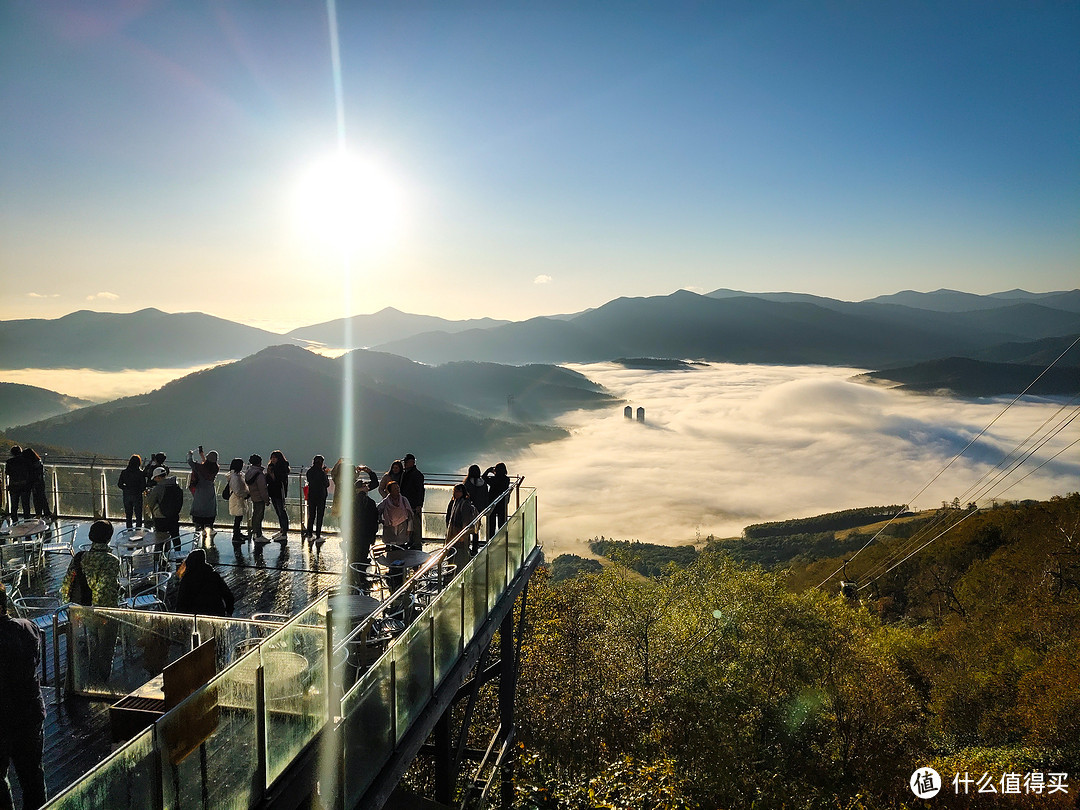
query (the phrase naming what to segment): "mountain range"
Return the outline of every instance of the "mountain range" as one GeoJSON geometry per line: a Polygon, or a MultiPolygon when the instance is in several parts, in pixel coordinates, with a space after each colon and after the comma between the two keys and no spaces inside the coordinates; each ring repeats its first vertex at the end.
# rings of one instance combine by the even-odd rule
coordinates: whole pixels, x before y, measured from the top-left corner
{"type": "Polygon", "coordinates": [[[514,364],[598,361],[630,356],[759,363],[808,363],[879,368],[908,365],[953,356],[975,357],[1006,343],[1022,343],[1080,333],[1080,290],[1040,293],[1018,290],[982,296],[951,290],[922,293],[906,291],[857,303],[798,293],[749,293],[721,288],[703,296],[683,289],[669,295],[615,299],[595,309],[512,322],[486,318],[455,321],[387,309],[350,318],[351,339],[346,341],[343,318],[296,329],[284,336],[201,313],[167,313],[151,308],[128,314],[81,311],[53,320],[0,321],[0,368],[180,368],[238,359],[272,345],[291,344],[346,349],[365,346],[430,364],[469,360],[514,364]]]}
{"type": "MultiPolygon", "coordinates": [[[[115,457],[164,449],[172,459],[181,459],[187,449],[200,446],[217,448],[225,458],[281,450],[291,459],[308,464],[317,451],[329,455],[341,446],[344,360],[327,358],[295,346],[283,345],[265,349],[244,359],[185,376],[149,393],[88,407],[7,430],[8,435],[22,442],[58,445],[115,457]]],[[[601,388],[573,370],[544,366],[503,367],[476,363],[455,363],[433,369],[399,357],[360,350],[353,352],[353,409],[360,458],[375,468],[384,468],[391,460],[411,451],[435,469],[454,469],[476,453],[563,437],[564,430],[534,423],[573,409],[612,406],[616,401],[601,388]]]]}

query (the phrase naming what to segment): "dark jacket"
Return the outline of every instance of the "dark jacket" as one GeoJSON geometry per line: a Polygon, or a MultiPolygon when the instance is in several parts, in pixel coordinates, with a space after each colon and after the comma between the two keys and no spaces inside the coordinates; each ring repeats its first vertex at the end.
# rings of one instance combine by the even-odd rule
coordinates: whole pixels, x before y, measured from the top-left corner
{"type": "Polygon", "coordinates": [[[406,497],[413,509],[417,514],[421,512],[425,495],[424,476],[418,467],[414,466],[403,471],[400,482],[401,494],[406,497]]]}
{"type": "Polygon", "coordinates": [[[481,477],[470,477],[465,479],[463,483],[469,496],[469,499],[478,512],[482,512],[487,507],[490,502],[490,497],[487,482],[481,477]]]}
{"type": "Polygon", "coordinates": [[[291,471],[290,466],[287,462],[283,462],[271,461],[266,468],[266,484],[269,496],[273,500],[282,500],[287,497],[288,477],[291,471]]]}
{"type": "Polygon", "coordinates": [[[20,455],[10,457],[6,462],[5,469],[8,480],[8,488],[13,491],[18,491],[30,488],[30,472],[25,458],[20,455]]]}
{"type": "Polygon", "coordinates": [[[308,500],[325,500],[327,496],[329,485],[329,478],[324,468],[320,468],[312,467],[307,471],[306,476],[308,483],[308,500]]]}
{"type": "Polygon", "coordinates": [[[126,493],[134,495],[141,495],[146,486],[146,481],[144,471],[137,467],[126,467],[121,472],[117,482],[117,486],[126,493]]]}
{"type": "Polygon", "coordinates": [[[40,652],[40,635],[33,623],[26,619],[17,619],[0,615],[0,737],[5,737],[7,731],[41,724],[45,716],[45,707],[37,677],[40,652]]]}
{"type": "Polygon", "coordinates": [[[184,565],[185,572],[180,581],[177,596],[177,612],[219,616],[231,616],[234,608],[234,596],[219,574],[205,561],[205,552],[201,549],[196,549],[188,555],[184,565]]]}

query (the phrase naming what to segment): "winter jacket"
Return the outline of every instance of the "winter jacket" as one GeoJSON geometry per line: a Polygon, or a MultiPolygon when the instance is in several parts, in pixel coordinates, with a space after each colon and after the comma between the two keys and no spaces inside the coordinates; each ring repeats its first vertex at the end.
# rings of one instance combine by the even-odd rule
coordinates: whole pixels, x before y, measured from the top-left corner
{"type": "Polygon", "coordinates": [[[126,467],[120,474],[116,485],[126,494],[135,495],[141,495],[145,488],[145,478],[142,469],[135,467],[126,467]]]}
{"type": "Polygon", "coordinates": [[[407,498],[402,494],[397,503],[393,503],[390,497],[385,498],[379,503],[377,508],[383,523],[392,526],[399,526],[408,520],[413,514],[413,510],[407,498]]]}
{"type": "Polygon", "coordinates": [[[452,538],[472,522],[476,518],[478,513],[476,507],[466,498],[451,499],[447,506],[446,511],[447,537],[452,538]]]}
{"type": "Polygon", "coordinates": [[[191,506],[191,517],[197,518],[215,519],[217,512],[216,475],[218,471],[218,464],[211,462],[198,463],[189,457],[188,462],[195,484],[191,506]]]}
{"type": "Polygon", "coordinates": [[[219,574],[205,560],[205,552],[201,549],[196,549],[189,554],[184,564],[184,573],[178,589],[176,608],[177,612],[216,616],[232,616],[234,607],[234,596],[219,574]]]}
{"type": "Polygon", "coordinates": [[[413,509],[417,513],[421,512],[425,496],[424,475],[417,467],[413,466],[402,473],[400,482],[401,494],[407,498],[413,509]]]}
{"type": "Polygon", "coordinates": [[[245,480],[250,498],[253,503],[261,502],[265,503],[269,501],[269,496],[266,477],[263,468],[257,465],[250,465],[245,474],[245,480]]]}
{"type": "Polygon", "coordinates": [[[6,725],[13,728],[22,727],[33,727],[41,724],[45,716],[45,707],[37,676],[37,667],[40,660],[40,633],[30,620],[2,615],[0,619],[0,692],[0,709],[6,725]]]}
{"type": "Polygon", "coordinates": [[[325,500],[329,489],[329,478],[325,469],[313,467],[307,471],[306,476],[308,483],[308,491],[307,500],[312,501],[325,500]]]}
{"type": "Polygon", "coordinates": [[[25,459],[20,455],[10,457],[6,462],[5,469],[8,480],[8,486],[11,491],[21,491],[30,488],[30,480],[29,469],[25,459]]]}
{"type": "Polygon", "coordinates": [[[287,462],[283,462],[271,461],[266,468],[266,484],[269,496],[274,499],[283,499],[287,497],[288,479],[291,471],[290,466],[287,462]]]}
{"type": "Polygon", "coordinates": [[[153,518],[162,518],[168,517],[161,512],[161,502],[166,488],[173,485],[177,485],[177,480],[175,476],[170,475],[165,477],[160,481],[155,483],[152,489],[148,492],[144,498],[144,509],[153,518]]]}
{"type": "MultiPolygon", "coordinates": [[[[92,543],[90,548],[77,557],[92,593],[94,606],[117,607],[120,593],[118,578],[120,573],[120,559],[112,553],[108,543],[92,543]]],[[[66,601],[71,601],[70,591],[75,578],[76,560],[72,559],[61,586],[61,596],[66,601]]]]}
{"type": "Polygon", "coordinates": [[[243,476],[240,472],[234,471],[229,471],[228,480],[230,490],[229,507],[229,514],[233,517],[243,517],[245,514],[245,506],[248,494],[248,489],[243,476]]]}
{"type": "Polygon", "coordinates": [[[481,477],[469,477],[464,480],[464,485],[469,496],[469,499],[478,512],[482,512],[490,503],[490,499],[487,482],[481,477]]]}

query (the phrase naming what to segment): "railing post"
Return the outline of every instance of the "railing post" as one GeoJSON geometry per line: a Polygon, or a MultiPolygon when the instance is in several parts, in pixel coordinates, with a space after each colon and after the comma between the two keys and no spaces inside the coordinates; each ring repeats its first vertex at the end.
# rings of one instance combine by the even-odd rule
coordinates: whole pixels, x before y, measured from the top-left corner
{"type": "Polygon", "coordinates": [[[268,780],[268,769],[266,752],[267,740],[265,688],[265,673],[261,658],[261,650],[257,652],[261,659],[256,670],[255,691],[256,734],[257,741],[256,764],[256,781],[255,788],[257,799],[261,801],[266,792],[268,780]]]}
{"type": "Polygon", "coordinates": [[[326,660],[325,664],[327,669],[327,722],[332,725],[335,719],[340,713],[340,699],[334,686],[333,671],[334,660],[333,655],[334,643],[333,620],[334,611],[328,598],[327,602],[326,625],[326,660]],[[335,702],[337,702],[338,711],[335,711],[335,702]]]}
{"type": "Polygon", "coordinates": [[[102,519],[109,520],[107,501],[108,501],[106,487],[106,476],[105,471],[103,468],[100,472],[101,499],[102,511],[102,519]]]}
{"type": "Polygon", "coordinates": [[[53,503],[52,513],[55,519],[60,514],[59,507],[59,494],[57,472],[55,465],[51,470],[51,491],[53,503]]]}

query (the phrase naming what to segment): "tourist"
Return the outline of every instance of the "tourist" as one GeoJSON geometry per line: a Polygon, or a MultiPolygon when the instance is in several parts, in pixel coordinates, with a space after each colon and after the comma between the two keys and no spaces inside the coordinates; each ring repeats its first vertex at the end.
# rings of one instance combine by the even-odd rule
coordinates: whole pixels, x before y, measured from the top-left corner
{"type": "Polygon", "coordinates": [[[10,506],[8,511],[12,520],[17,520],[21,504],[24,519],[29,519],[30,509],[30,488],[29,473],[21,446],[15,445],[10,448],[10,456],[5,465],[10,506]]]}
{"type": "Polygon", "coordinates": [[[492,538],[497,531],[507,520],[508,504],[508,495],[496,503],[499,498],[510,489],[511,482],[504,463],[500,462],[484,471],[483,477],[488,484],[489,502],[495,504],[488,517],[488,539],[492,538]]]}
{"type": "Polygon", "coordinates": [[[213,526],[216,521],[217,505],[216,477],[220,469],[217,450],[204,453],[201,444],[198,449],[200,461],[195,462],[193,450],[188,452],[187,462],[191,470],[191,481],[188,487],[192,493],[191,518],[196,532],[204,532],[205,540],[211,540],[214,534],[213,526]]]}
{"type": "Polygon", "coordinates": [[[411,452],[402,457],[403,469],[400,483],[402,496],[406,498],[412,509],[408,530],[409,536],[409,548],[421,551],[423,543],[423,506],[425,495],[424,475],[416,465],[416,458],[411,452]]]}
{"type": "Polygon", "coordinates": [[[378,505],[379,514],[384,526],[384,542],[388,545],[392,545],[404,547],[408,545],[410,520],[413,515],[413,510],[408,500],[401,493],[400,483],[391,480],[388,487],[388,494],[378,505]]]}
{"type": "Polygon", "coordinates": [[[252,454],[249,458],[249,466],[245,474],[245,479],[252,509],[250,529],[250,536],[256,545],[265,545],[270,541],[263,537],[262,526],[266,505],[269,499],[266,477],[262,464],[262,457],[258,454],[252,454]]]}
{"type": "Polygon", "coordinates": [[[232,543],[238,545],[246,541],[248,537],[242,534],[241,529],[245,515],[248,492],[243,473],[243,458],[234,458],[230,464],[227,487],[229,494],[229,514],[234,518],[232,543]]]}
{"type": "Polygon", "coordinates": [[[346,562],[367,563],[370,559],[370,550],[377,536],[379,524],[379,513],[378,506],[368,493],[377,488],[379,483],[374,471],[369,467],[362,465],[356,468],[357,476],[354,487],[355,496],[352,515],[352,535],[346,562]],[[362,473],[367,474],[367,480],[358,476],[362,473]]]}
{"type": "Polygon", "coordinates": [[[489,505],[490,499],[487,481],[483,478],[479,465],[474,464],[469,467],[468,472],[463,482],[470,501],[476,509],[479,514],[489,505]]]}
{"type": "Polygon", "coordinates": [[[234,598],[232,592],[215,569],[206,562],[205,549],[197,548],[188,555],[183,565],[183,572],[177,593],[176,610],[181,613],[216,616],[232,616],[234,608],[234,598]]]}
{"type": "Polygon", "coordinates": [[[152,480],[155,486],[144,496],[144,509],[153,517],[153,527],[160,540],[156,550],[161,551],[169,549],[172,540],[179,548],[179,519],[183,504],[183,491],[178,484],[175,476],[170,475],[165,467],[154,468],[152,480]]]}
{"type": "Polygon", "coordinates": [[[475,506],[470,502],[465,484],[459,483],[454,486],[451,498],[447,505],[445,514],[447,530],[446,535],[447,543],[456,539],[454,546],[456,550],[455,559],[459,566],[463,566],[467,560],[470,552],[471,533],[462,533],[476,518],[478,513],[475,506]]]}
{"type": "MultiPolygon", "coordinates": [[[[113,525],[105,520],[97,520],[89,529],[90,549],[76,553],[69,566],[61,587],[61,597],[64,601],[96,607],[117,607],[120,595],[119,576],[121,567],[119,558],[112,552],[109,543],[113,535],[113,525]]],[[[105,686],[111,674],[119,625],[117,621],[97,616],[87,616],[83,624],[85,632],[76,635],[76,642],[84,652],[79,658],[87,662],[89,679],[96,685],[105,686]]]]}
{"type": "Polygon", "coordinates": [[[40,519],[47,519],[51,517],[46,494],[46,488],[44,466],[41,458],[36,451],[29,447],[24,449],[22,454],[28,474],[30,493],[32,497],[35,515],[40,519]]]}
{"type": "Polygon", "coordinates": [[[286,458],[280,450],[276,450],[271,453],[268,465],[266,469],[266,482],[269,498],[279,523],[279,531],[270,538],[285,544],[288,540],[289,524],[286,503],[288,484],[288,480],[291,470],[286,458]]]}
{"type": "Polygon", "coordinates": [[[308,505],[307,527],[304,535],[313,543],[322,543],[321,533],[330,482],[329,470],[325,465],[325,458],[321,455],[315,455],[311,466],[306,473],[307,487],[306,497],[308,505]]]}
{"type": "Polygon", "coordinates": [[[129,459],[127,466],[121,471],[117,484],[122,493],[127,529],[141,528],[143,524],[143,495],[145,488],[145,475],[142,469],[142,458],[137,454],[133,454],[129,459]]]}
{"type": "Polygon", "coordinates": [[[170,467],[165,463],[167,457],[164,452],[158,452],[151,455],[144,469],[145,483],[145,489],[150,490],[154,485],[154,471],[159,467],[165,469],[167,475],[170,471],[170,467]]]}
{"type": "Polygon", "coordinates": [[[13,765],[22,794],[22,808],[37,808],[45,804],[47,798],[42,760],[43,754],[45,706],[37,675],[42,637],[31,620],[11,617],[7,614],[8,597],[5,588],[0,584],[0,691],[0,808],[12,808],[13,804],[8,777],[9,765],[13,765]]]}
{"type": "Polygon", "coordinates": [[[404,469],[403,464],[401,460],[394,460],[391,464],[389,469],[382,478],[379,487],[380,495],[385,498],[388,494],[389,490],[389,484],[393,481],[400,483],[404,469]]]}

